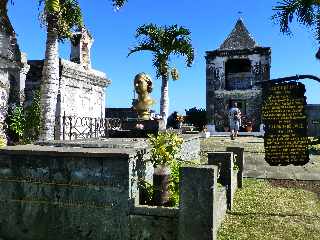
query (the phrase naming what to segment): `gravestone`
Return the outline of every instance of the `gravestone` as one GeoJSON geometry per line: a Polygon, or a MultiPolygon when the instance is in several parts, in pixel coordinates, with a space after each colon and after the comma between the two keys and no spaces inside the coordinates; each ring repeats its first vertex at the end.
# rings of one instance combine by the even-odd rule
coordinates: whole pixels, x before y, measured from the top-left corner
{"type": "Polygon", "coordinates": [[[305,92],[305,87],[302,83],[292,82],[287,83],[271,83],[265,86],[264,85],[263,97],[264,101],[262,109],[262,118],[265,125],[264,148],[265,146],[265,159],[271,166],[280,165],[287,165],[291,164],[296,165],[305,165],[309,160],[308,146],[307,127],[307,118],[305,113],[306,97],[304,96],[305,92]]]}

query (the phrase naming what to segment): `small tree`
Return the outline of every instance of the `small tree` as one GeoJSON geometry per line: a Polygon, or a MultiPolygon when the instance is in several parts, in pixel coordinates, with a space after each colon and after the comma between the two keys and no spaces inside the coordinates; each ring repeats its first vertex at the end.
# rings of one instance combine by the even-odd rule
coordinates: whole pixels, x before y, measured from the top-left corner
{"type": "MultiPolygon", "coordinates": [[[[136,31],[136,38],[141,38],[136,47],[130,49],[128,56],[135,52],[144,51],[151,51],[153,54],[153,65],[156,70],[157,77],[161,77],[162,81],[161,89],[160,112],[166,123],[169,111],[169,92],[168,85],[170,69],[169,63],[170,55],[181,55],[185,57],[187,66],[191,67],[194,57],[194,50],[191,43],[190,35],[190,31],[183,27],[179,27],[176,25],[159,27],[159,26],[152,24],[140,26],[136,31]]],[[[171,69],[172,79],[178,79],[178,75],[177,70],[175,68],[171,69]]]]}

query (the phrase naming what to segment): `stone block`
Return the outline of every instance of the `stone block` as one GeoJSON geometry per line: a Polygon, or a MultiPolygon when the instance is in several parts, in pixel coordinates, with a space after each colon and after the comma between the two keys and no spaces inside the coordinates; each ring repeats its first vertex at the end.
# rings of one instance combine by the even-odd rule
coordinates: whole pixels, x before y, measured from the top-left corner
{"type": "Polygon", "coordinates": [[[180,201],[179,212],[178,235],[178,240],[188,240],[201,239],[212,240],[216,239],[216,233],[217,229],[216,225],[217,219],[216,206],[215,208],[216,200],[217,168],[216,166],[211,166],[204,165],[200,166],[196,166],[180,167],[180,201]]]}
{"type": "Polygon", "coordinates": [[[221,184],[227,188],[227,205],[229,210],[231,210],[233,198],[232,200],[232,182],[233,164],[233,160],[234,156],[233,152],[210,152],[212,153],[208,153],[208,165],[214,165],[218,166],[219,172],[218,180],[221,184]]]}
{"type": "Polygon", "coordinates": [[[243,172],[245,159],[244,154],[244,148],[240,147],[227,147],[226,150],[228,152],[233,152],[235,156],[236,162],[236,164],[239,169],[237,175],[238,184],[238,188],[242,188],[242,186],[243,172]]]}

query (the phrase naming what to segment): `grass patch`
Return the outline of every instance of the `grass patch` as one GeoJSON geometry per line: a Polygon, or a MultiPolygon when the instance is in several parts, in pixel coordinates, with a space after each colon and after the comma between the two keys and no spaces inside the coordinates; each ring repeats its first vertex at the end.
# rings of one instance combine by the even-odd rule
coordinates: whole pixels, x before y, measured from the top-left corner
{"type": "Polygon", "coordinates": [[[238,190],[235,195],[233,210],[227,214],[225,219],[218,232],[218,240],[270,240],[278,240],[319,239],[320,233],[320,201],[316,193],[297,188],[288,188],[280,186],[273,186],[265,180],[256,180],[248,179],[244,181],[243,188],[238,190]]]}

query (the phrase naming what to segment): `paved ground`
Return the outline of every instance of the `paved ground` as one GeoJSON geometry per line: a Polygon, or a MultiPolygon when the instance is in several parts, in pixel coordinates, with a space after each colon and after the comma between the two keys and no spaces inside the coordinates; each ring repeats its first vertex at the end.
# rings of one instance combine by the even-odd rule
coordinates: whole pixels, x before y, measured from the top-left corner
{"type": "Polygon", "coordinates": [[[245,148],[245,167],[244,176],[247,177],[262,178],[281,179],[285,179],[308,180],[320,181],[320,155],[310,155],[310,159],[309,163],[303,166],[295,166],[291,165],[287,166],[270,166],[264,159],[264,155],[263,138],[255,137],[240,137],[235,140],[232,140],[228,137],[211,137],[206,139],[202,140],[201,145],[202,157],[202,161],[205,161],[206,157],[206,152],[211,151],[224,151],[226,147],[231,146],[240,146],[245,148]]]}

